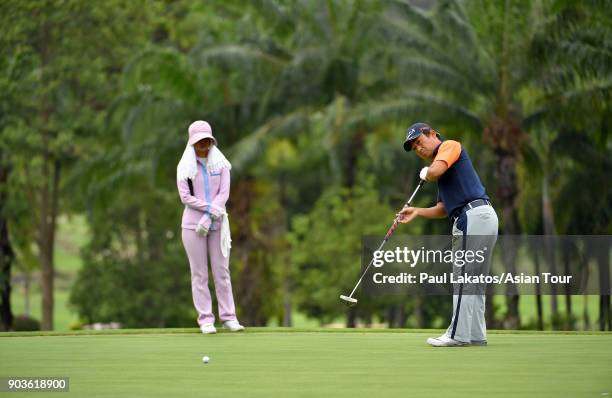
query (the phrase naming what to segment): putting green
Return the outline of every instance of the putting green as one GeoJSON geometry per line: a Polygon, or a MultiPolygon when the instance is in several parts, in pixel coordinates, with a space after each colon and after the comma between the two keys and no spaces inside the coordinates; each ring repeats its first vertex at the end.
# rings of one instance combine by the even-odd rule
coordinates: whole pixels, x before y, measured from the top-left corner
{"type": "MultiPolygon", "coordinates": [[[[157,330],[65,335],[34,335],[4,334],[0,339],[0,376],[69,376],[71,397],[341,397],[596,397],[612,395],[612,334],[554,333],[490,333],[488,347],[432,348],[425,345],[425,339],[439,331],[355,330],[350,331],[265,329],[252,328],[244,333],[203,336],[194,330],[157,330]],[[203,355],[210,356],[210,364],[200,362],[203,355]]],[[[18,395],[40,397],[49,393],[18,393],[18,395]]],[[[63,393],[52,393],[56,398],[63,393]]]]}

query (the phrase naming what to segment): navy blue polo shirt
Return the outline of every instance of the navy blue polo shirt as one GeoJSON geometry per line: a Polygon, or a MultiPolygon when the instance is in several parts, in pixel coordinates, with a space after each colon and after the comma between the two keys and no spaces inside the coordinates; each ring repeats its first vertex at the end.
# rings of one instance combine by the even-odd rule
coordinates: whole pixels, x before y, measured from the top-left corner
{"type": "Polygon", "coordinates": [[[451,220],[459,215],[462,208],[469,203],[478,199],[483,199],[490,200],[474,168],[467,152],[458,141],[447,140],[438,145],[434,152],[434,160],[440,160],[445,162],[449,168],[437,181],[438,187],[438,202],[442,201],[451,220]]]}

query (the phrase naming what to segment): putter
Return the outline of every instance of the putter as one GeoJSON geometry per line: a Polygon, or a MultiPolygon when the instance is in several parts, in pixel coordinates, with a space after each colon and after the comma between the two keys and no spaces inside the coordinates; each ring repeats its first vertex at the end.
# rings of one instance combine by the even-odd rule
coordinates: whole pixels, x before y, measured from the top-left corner
{"type": "MultiPolygon", "coordinates": [[[[363,278],[366,274],[373,263],[374,256],[368,265],[357,282],[354,288],[348,296],[344,295],[340,295],[340,299],[342,300],[350,306],[357,304],[358,300],[355,298],[353,298],[353,295],[360,284],[363,278]]],[[[386,234],[382,242],[376,251],[380,251],[385,244],[388,240],[393,234],[399,223],[399,217],[397,214],[392,225],[386,234]]],[[[416,188],[404,206],[405,207],[410,207],[414,197],[425,181],[421,179],[416,188]]]]}

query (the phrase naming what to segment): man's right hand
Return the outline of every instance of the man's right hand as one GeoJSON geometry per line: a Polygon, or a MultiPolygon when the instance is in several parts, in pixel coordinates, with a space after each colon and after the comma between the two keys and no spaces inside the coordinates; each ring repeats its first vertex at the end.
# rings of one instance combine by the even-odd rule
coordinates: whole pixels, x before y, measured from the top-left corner
{"type": "Polygon", "coordinates": [[[412,207],[405,207],[398,213],[399,221],[400,223],[405,224],[409,223],[419,215],[418,211],[419,209],[420,208],[412,207]]]}

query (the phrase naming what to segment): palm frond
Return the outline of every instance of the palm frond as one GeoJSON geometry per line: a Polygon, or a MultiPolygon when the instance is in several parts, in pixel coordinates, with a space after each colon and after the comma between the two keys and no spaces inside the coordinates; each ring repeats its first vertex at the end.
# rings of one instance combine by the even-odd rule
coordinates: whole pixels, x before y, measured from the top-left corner
{"type": "Polygon", "coordinates": [[[220,46],[216,46],[203,49],[194,55],[196,60],[202,65],[218,65],[226,67],[243,67],[246,65],[264,65],[275,71],[282,69],[287,63],[288,59],[282,58],[265,52],[260,49],[251,46],[239,45],[224,45],[220,46]]]}
{"type": "MultiPolygon", "coordinates": [[[[475,88],[476,80],[480,80],[476,77],[470,79],[466,79],[455,69],[445,64],[439,63],[431,59],[422,57],[406,57],[405,52],[400,49],[391,46],[388,50],[388,54],[396,60],[395,65],[398,70],[397,74],[394,78],[396,87],[444,87],[451,97],[460,98],[464,101],[470,101],[472,96],[479,91],[475,88]]],[[[490,92],[491,88],[482,91],[490,92]]]]}
{"type": "Polygon", "coordinates": [[[235,169],[239,172],[244,171],[253,162],[263,155],[266,146],[270,139],[280,137],[292,137],[305,131],[308,127],[312,109],[308,108],[300,108],[290,113],[275,117],[259,127],[253,132],[240,140],[227,150],[228,158],[235,169]]]}
{"type": "Polygon", "coordinates": [[[198,101],[199,96],[198,92],[200,87],[194,67],[188,63],[186,58],[177,51],[166,48],[152,48],[144,51],[133,58],[124,68],[121,79],[121,86],[125,92],[151,91],[160,95],[173,96],[181,99],[186,102],[194,103],[198,101]]]}
{"type": "Polygon", "coordinates": [[[457,125],[469,126],[470,129],[477,130],[481,128],[481,118],[462,105],[449,101],[446,97],[429,94],[418,91],[404,91],[399,98],[379,99],[357,106],[353,112],[353,115],[348,123],[349,126],[361,123],[373,124],[392,120],[399,121],[414,122],[418,120],[428,120],[432,123],[436,121],[442,123],[453,123],[457,125]]]}

